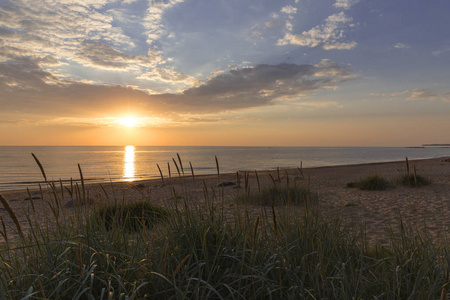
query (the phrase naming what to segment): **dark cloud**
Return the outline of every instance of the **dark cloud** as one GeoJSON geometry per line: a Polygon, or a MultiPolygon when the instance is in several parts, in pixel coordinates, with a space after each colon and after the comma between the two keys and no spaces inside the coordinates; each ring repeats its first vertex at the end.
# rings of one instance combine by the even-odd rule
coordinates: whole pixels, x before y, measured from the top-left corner
{"type": "Polygon", "coordinates": [[[14,37],[15,35],[14,31],[10,30],[9,29],[0,27],[0,37],[5,38],[10,37],[14,37]]]}
{"type": "Polygon", "coordinates": [[[45,71],[38,65],[36,61],[30,58],[26,57],[19,57],[21,58],[16,58],[13,62],[9,62],[0,64],[0,83],[1,85],[12,89],[18,92],[29,89],[30,90],[38,90],[46,86],[45,81],[49,79],[54,79],[51,73],[45,71]]]}
{"type": "Polygon", "coordinates": [[[179,94],[163,94],[151,95],[134,87],[98,85],[76,82],[67,82],[59,81],[40,67],[39,63],[29,58],[20,58],[13,61],[0,64],[0,85],[5,92],[0,95],[0,105],[5,109],[12,109],[49,114],[67,116],[93,114],[102,111],[106,112],[115,108],[126,108],[160,115],[169,114],[183,114],[187,113],[200,114],[215,113],[271,105],[277,102],[299,100],[307,94],[320,89],[333,87],[352,76],[349,69],[329,61],[323,61],[319,64],[313,65],[279,64],[275,65],[262,64],[251,67],[232,70],[227,73],[218,75],[207,81],[202,85],[190,88],[179,94]]]}
{"type": "Polygon", "coordinates": [[[169,94],[159,95],[158,99],[168,105],[176,107],[181,106],[190,112],[231,110],[262,106],[273,104],[275,100],[282,100],[289,95],[290,99],[296,96],[300,99],[307,93],[335,85],[340,81],[349,76],[350,72],[347,68],[336,65],[302,65],[290,64],[268,65],[264,64],[253,67],[232,70],[226,74],[221,74],[209,80],[203,85],[185,90],[182,94],[178,95],[169,94]],[[332,67],[334,71],[332,75],[330,71],[332,67]]]}

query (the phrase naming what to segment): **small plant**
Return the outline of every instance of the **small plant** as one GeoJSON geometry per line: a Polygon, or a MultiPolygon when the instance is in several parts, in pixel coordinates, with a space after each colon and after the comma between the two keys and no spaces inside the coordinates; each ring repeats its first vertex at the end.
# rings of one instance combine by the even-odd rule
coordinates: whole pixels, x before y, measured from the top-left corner
{"type": "Polygon", "coordinates": [[[398,181],[401,185],[408,186],[418,187],[428,185],[432,182],[430,180],[422,176],[417,174],[417,171],[415,163],[413,168],[413,172],[411,175],[410,171],[409,162],[407,156],[406,159],[406,165],[407,173],[401,177],[398,181]]]}
{"type": "Polygon", "coordinates": [[[95,212],[92,217],[93,224],[97,224],[100,226],[104,226],[108,231],[115,227],[120,227],[132,232],[138,231],[144,227],[142,226],[150,226],[167,217],[168,213],[165,209],[151,204],[147,202],[136,202],[132,203],[122,204],[104,206],[95,212]]]}
{"type": "Polygon", "coordinates": [[[350,182],[345,185],[349,188],[358,188],[362,190],[378,191],[387,189],[390,185],[389,181],[383,178],[378,175],[373,175],[356,182],[350,182]]]}
{"type": "Polygon", "coordinates": [[[406,174],[402,176],[401,176],[399,180],[399,183],[404,186],[419,187],[428,185],[432,182],[429,179],[420,175],[414,174],[406,174]]]}
{"type": "Polygon", "coordinates": [[[317,202],[318,198],[317,194],[311,191],[309,188],[295,185],[293,186],[283,186],[278,184],[274,184],[267,187],[263,188],[259,191],[253,192],[243,196],[237,198],[237,202],[244,202],[253,204],[266,205],[271,205],[272,203],[275,205],[285,205],[289,203],[298,204],[304,204],[313,203],[317,202]]]}

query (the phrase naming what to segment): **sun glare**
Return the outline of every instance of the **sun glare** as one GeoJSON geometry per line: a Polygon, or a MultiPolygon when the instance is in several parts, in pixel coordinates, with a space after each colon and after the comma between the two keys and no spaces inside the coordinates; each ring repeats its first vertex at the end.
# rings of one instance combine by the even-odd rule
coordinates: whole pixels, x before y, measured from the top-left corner
{"type": "Polygon", "coordinates": [[[130,127],[136,127],[139,123],[139,119],[134,117],[125,117],[123,118],[119,118],[117,122],[121,125],[123,126],[130,127]]]}
{"type": "Polygon", "coordinates": [[[135,147],[131,145],[129,145],[125,147],[124,160],[124,166],[123,177],[125,181],[133,181],[135,178],[135,147]]]}

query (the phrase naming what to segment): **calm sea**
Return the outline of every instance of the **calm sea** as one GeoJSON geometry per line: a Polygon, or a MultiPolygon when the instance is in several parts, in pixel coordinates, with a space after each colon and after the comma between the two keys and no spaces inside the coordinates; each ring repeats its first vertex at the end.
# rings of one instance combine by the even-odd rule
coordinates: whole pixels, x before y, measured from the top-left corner
{"type": "Polygon", "coordinates": [[[216,173],[215,155],[218,159],[221,173],[234,172],[241,170],[266,170],[279,168],[298,167],[302,161],[303,167],[312,167],[403,160],[406,156],[410,159],[429,158],[450,156],[450,148],[427,147],[423,148],[381,147],[162,147],[150,146],[146,147],[98,146],[0,146],[0,190],[8,190],[26,188],[35,188],[43,179],[39,168],[31,154],[34,153],[44,167],[48,179],[68,181],[72,178],[77,181],[80,177],[78,166],[79,163],[85,179],[91,182],[117,181],[121,180],[130,181],[159,177],[158,163],[166,177],[169,162],[172,174],[176,174],[176,169],[172,157],[178,162],[177,153],[180,155],[186,174],[190,174],[189,162],[191,162],[196,175],[216,173]]]}

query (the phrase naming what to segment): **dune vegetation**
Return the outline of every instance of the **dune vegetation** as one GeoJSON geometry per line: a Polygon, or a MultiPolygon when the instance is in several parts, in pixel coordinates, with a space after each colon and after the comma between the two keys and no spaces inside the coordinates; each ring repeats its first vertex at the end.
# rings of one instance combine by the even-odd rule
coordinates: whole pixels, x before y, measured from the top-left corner
{"type": "MultiPolygon", "coordinates": [[[[450,265],[449,243],[437,244],[424,232],[416,231],[400,218],[397,225],[388,228],[391,237],[389,246],[369,244],[363,229],[347,225],[338,217],[324,216],[318,209],[319,198],[308,187],[274,181],[272,185],[234,199],[235,214],[230,218],[222,213],[226,201],[220,187],[206,187],[205,197],[200,205],[188,192],[179,191],[181,195],[174,206],[158,207],[150,203],[150,199],[141,199],[125,204],[119,196],[100,208],[89,203],[71,210],[62,209],[57,186],[49,182],[48,188],[54,190],[52,199],[45,199],[53,209],[48,219],[36,221],[32,209],[27,217],[29,232],[23,232],[18,221],[14,230],[21,236],[18,242],[10,243],[5,225],[0,230],[5,242],[0,248],[0,299],[421,299],[439,299],[445,292],[449,281],[450,265]]],[[[83,183],[76,194],[86,199],[83,183]]],[[[6,210],[9,200],[1,198],[6,210]]],[[[16,213],[11,209],[10,215],[13,219],[16,213]]]]}

